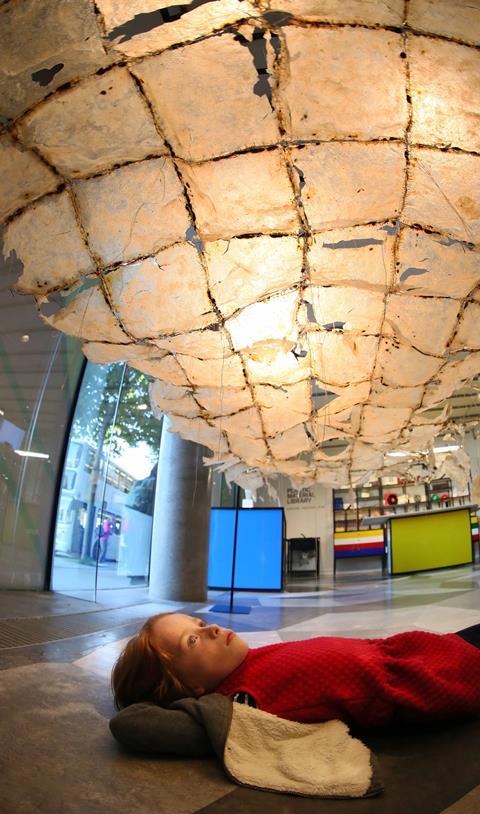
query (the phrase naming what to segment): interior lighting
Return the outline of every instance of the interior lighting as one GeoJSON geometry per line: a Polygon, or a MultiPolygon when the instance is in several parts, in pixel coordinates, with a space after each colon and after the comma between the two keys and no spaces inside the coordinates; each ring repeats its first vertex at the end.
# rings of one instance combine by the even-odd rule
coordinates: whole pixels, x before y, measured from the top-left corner
{"type": "Polygon", "coordinates": [[[14,452],[22,457],[28,457],[45,459],[49,459],[49,454],[37,452],[29,451],[31,450],[25,450],[15,449],[14,452]]]}
{"type": "MultiPolygon", "coordinates": [[[[155,5],[149,0],[132,3],[95,0],[104,23],[84,43],[66,11],[57,22],[56,38],[87,57],[43,86],[30,81],[30,52],[5,46],[4,97],[0,181],[0,222],[5,224],[2,250],[6,258],[14,251],[21,271],[15,290],[34,298],[45,323],[82,341],[83,353],[94,364],[125,362],[153,379],[149,399],[154,416],[170,416],[170,430],[209,449],[205,462],[247,490],[274,485],[279,475],[300,484],[363,485],[365,478],[405,475],[424,450],[445,442],[456,421],[446,408],[434,418],[431,412],[478,376],[480,129],[475,126],[479,109],[480,15],[479,4],[462,0],[334,3],[291,0],[281,5],[284,16],[267,10],[276,4],[243,0],[184,4],[181,19],[123,36],[134,6],[140,17],[155,5]]],[[[38,32],[37,3],[8,3],[9,26],[27,41],[40,38],[45,64],[58,58],[47,32],[38,32]]],[[[423,474],[434,461],[426,454],[423,474]]]]}
{"type": "Polygon", "coordinates": [[[433,450],[435,452],[439,452],[456,451],[460,449],[460,445],[450,445],[446,446],[434,447],[433,450]]]}

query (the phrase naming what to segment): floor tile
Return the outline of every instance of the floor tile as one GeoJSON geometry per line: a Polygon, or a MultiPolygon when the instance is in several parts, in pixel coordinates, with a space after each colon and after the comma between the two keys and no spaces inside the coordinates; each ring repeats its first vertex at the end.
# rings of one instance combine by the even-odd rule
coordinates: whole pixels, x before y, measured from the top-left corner
{"type": "Polygon", "coordinates": [[[0,591],[0,620],[46,620],[45,631],[84,614],[105,623],[105,629],[36,644],[0,649],[1,684],[9,688],[9,702],[3,715],[4,759],[9,767],[7,775],[9,802],[14,801],[16,814],[29,814],[33,811],[74,814],[113,814],[132,801],[131,790],[139,787],[138,814],[200,814],[327,814],[476,814],[480,809],[480,773],[476,751],[480,736],[480,722],[472,721],[444,731],[396,734],[389,731],[370,736],[369,744],[377,755],[387,788],[380,799],[336,801],[291,797],[232,786],[215,761],[190,761],[125,754],[108,733],[107,720],[114,710],[109,685],[111,668],[122,649],[146,617],[160,610],[179,610],[238,631],[252,647],[321,635],[378,637],[416,628],[444,633],[480,622],[480,566],[475,566],[383,579],[374,574],[351,578],[291,581],[285,593],[236,593],[235,602],[252,606],[249,616],[211,613],[212,604],[228,599],[226,592],[212,592],[207,603],[152,603],[145,589],[125,590],[115,596],[103,596],[97,604],[51,593],[0,591]],[[22,766],[27,752],[44,755],[38,764],[32,759],[19,780],[15,760],[22,766]],[[70,772],[62,762],[68,752],[74,769],[70,772]],[[62,614],[65,620],[47,621],[62,614]],[[19,721],[24,721],[23,732],[18,731],[19,721]],[[28,713],[30,702],[36,710],[28,713]]]}

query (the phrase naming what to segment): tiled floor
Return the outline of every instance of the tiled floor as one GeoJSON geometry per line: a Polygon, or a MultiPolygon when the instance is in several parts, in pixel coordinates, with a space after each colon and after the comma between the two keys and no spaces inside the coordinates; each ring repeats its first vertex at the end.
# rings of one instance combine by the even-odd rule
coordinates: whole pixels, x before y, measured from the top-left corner
{"type": "MultiPolygon", "coordinates": [[[[158,782],[145,777],[145,772],[153,771],[151,759],[120,757],[104,723],[113,711],[109,691],[109,674],[118,653],[144,617],[162,610],[183,610],[235,629],[253,646],[319,635],[339,635],[361,637],[380,636],[411,629],[421,629],[436,632],[454,631],[480,622],[480,565],[386,579],[374,575],[322,581],[318,584],[302,580],[289,584],[289,591],[282,594],[240,594],[235,600],[251,606],[250,614],[233,616],[211,613],[212,603],[219,598],[218,592],[204,604],[150,602],[146,592],[133,589],[96,604],[55,594],[0,591],[0,631],[9,624],[27,635],[34,618],[38,631],[45,619],[45,642],[37,632],[36,644],[0,649],[0,681],[15,694],[25,681],[21,699],[36,693],[43,698],[42,709],[48,710],[52,699],[45,698],[44,676],[48,673],[51,683],[61,679],[59,686],[65,687],[80,675],[85,696],[98,699],[97,707],[103,715],[98,750],[105,750],[117,770],[120,761],[123,770],[139,772],[143,782],[158,782]],[[89,632],[48,641],[48,617],[64,622],[65,629],[74,630],[79,614],[88,616],[89,632]]],[[[339,802],[282,798],[282,808],[271,806],[278,797],[231,786],[220,773],[209,764],[202,769],[198,762],[164,762],[161,797],[149,806],[148,797],[136,806],[137,813],[180,814],[202,810],[211,814],[269,811],[296,812],[322,811],[325,803],[336,808],[335,814],[343,812],[339,802]],[[185,779],[193,776],[197,789],[203,788],[204,793],[185,795],[185,779]]],[[[455,804],[451,814],[469,814],[480,809],[480,797],[470,776],[463,786],[428,806],[423,810],[436,814],[455,804]]],[[[108,814],[119,809],[116,801],[99,787],[82,801],[69,800],[68,811],[74,814],[108,814]]],[[[52,769],[53,776],[45,778],[48,788],[42,792],[45,810],[51,814],[64,809],[69,786],[61,791],[64,775],[57,776],[58,768],[52,769]]],[[[18,793],[15,812],[44,811],[38,802],[39,788],[29,786],[28,778],[18,793]]],[[[30,746],[34,743],[42,725],[35,717],[29,718],[30,746]]],[[[371,811],[365,807],[366,801],[348,801],[349,812],[371,811]]],[[[375,810],[382,813],[398,811],[385,797],[375,810]]],[[[53,756],[56,746],[46,730],[42,735],[53,756]]],[[[86,756],[84,744],[79,750],[79,771],[86,756]]],[[[29,746],[19,742],[18,749],[27,755],[29,746]]],[[[9,710],[7,727],[15,724],[9,710]]],[[[11,762],[8,750],[1,757],[11,762]]],[[[7,731],[0,740],[9,743],[7,731]]]]}
{"type": "MultiPolygon", "coordinates": [[[[480,622],[480,570],[470,568],[414,575],[388,580],[365,581],[361,583],[343,580],[320,591],[295,591],[295,585],[291,583],[289,592],[281,594],[238,594],[235,601],[251,607],[250,615],[235,615],[211,613],[212,602],[201,605],[189,606],[190,611],[236,630],[254,647],[281,641],[309,638],[321,635],[335,635],[355,637],[385,636],[406,630],[418,629],[441,633],[455,631],[480,622]]],[[[128,639],[128,636],[93,651],[79,660],[83,667],[107,678],[114,660],[128,639]]],[[[155,608],[145,605],[147,613],[161,612],[155,608]]]]}

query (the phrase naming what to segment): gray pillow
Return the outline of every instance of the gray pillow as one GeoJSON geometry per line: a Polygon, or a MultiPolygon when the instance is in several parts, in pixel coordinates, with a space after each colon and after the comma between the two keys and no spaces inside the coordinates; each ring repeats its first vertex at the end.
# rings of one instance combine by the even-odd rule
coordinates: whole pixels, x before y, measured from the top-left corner
{"type": "Polygon", "coordinates": [[[109,724],[111,732],[117,741],[129,749],[146,753],[169,754],[188,757],[198,757],[213,756],[215,753],[204,727],[186,711],[173,705],[167,709],[151,702],[141,702],[129,706],[122,710],[110,720],[109,724]]]}

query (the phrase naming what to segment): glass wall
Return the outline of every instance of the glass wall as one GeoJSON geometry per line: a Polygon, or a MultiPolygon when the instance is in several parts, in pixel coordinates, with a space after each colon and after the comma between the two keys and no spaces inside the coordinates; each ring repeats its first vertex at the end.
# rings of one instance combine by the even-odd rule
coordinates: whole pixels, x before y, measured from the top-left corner
{"type": "Polygon", "coordinates": [[[0,250],[0,588],[43,590],[48,584],[50,547],[61,463],[72,410],[84,362],[79,341],[59,334],[41,320],[31,297],[18,295],[14,287],[21,272],[21,265],[13,254],[4,262],[0,250]]]}
{"type": "Polygon", "coordinates": [[[75,411],[66,454],[55,529],[54,550],[51,588],[56,591],[95,601],[113,589],[148,586],[153,511],[160,440],[162,423],[149,410],[148,387],[149,377],[120,363],[108,365],[96,365],[87,363],[75,411]]]}

